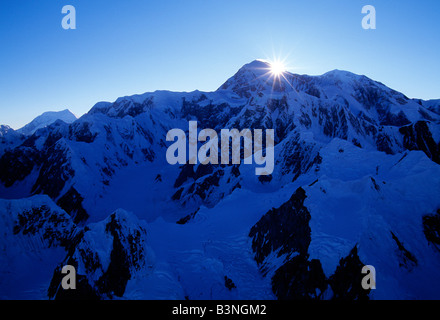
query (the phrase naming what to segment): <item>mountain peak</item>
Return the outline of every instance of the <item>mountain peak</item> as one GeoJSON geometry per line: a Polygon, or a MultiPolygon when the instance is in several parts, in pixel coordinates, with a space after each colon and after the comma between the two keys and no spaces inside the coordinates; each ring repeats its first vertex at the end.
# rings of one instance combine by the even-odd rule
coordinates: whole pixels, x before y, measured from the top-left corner
{"type": "Polygon", "coordinates": [[[251,62],[244,65],[240,70],[242,69],[251,70],[263,70],[267,72],[271,67],[270,61],[269,63],[268,61],[261,59],[256,59],[251,62]]]}
{"type": "Polygon", "coordinates": [[[251,96],[251,92],[262,92],[266,91],[275,92],[280,92],[285,90],[288,85],[285,83],[289,81],[286,79],[292,76],[289,72],[283,72],[283,76],[276,76],[271,71],[272,67],[270,62],[260,59],[256,59],[240,68],[237,73],[225,82],[218,90],[231,90],[241,97],[245,97],[249,98],[251,96]]]}
{"type": "Polygon", "coordinates": [[[10,126],[6,125],[0,125],[0,137],[1,137],[5,135],[9,132],[13,132],[14,131],[10,126]]]}
{"type": "Polygon", "coordinates": [[[25,135],[31,135],[37,130],[45,127],[50,125],[58,120],[61,120],[66,123],[71,123],[77,120],[77,118],[69,109],[65,109],[61,111],[51,111],[45,112],[30,122],[30,123],[19,129],[16,131],[25,135]]]}
{"type": "Polygon", "coordinates": [[[338,69],[334,69],[323,74],[322,77],[333,78],[335,78],[341,80],[350,81],[354,79],[367,79],[367,77],[363,75],[356,74],[352,72],[338,69]]]}

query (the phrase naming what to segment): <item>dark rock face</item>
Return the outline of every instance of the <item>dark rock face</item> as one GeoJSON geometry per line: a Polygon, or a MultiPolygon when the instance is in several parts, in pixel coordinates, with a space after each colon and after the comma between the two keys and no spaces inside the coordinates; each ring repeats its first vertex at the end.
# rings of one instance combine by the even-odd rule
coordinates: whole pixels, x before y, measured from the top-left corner
{"type": "MultiPolygon", "coordinates": [[[[102,276],[97,283],[98,290],[103,293],[113,293],[119,297],[123,296],[127,282],[131,277],[130,266],[136,266],[138,261],[137,253],[135,250],[140,246],[141,230],[136,230],[133,234],[125,235],[121,233],[121,228],[120,221],[117,220],[115,214],[110,215],[110,222],[107,223],[105,231],[113,236],[113,246],[110,257],[111,261],[106,272],[102,276]]],[[[142,250],[138,253],[142,254],[142,250]]]]}
{"type": "Polygon", "coordinates": [[[404,247],[403,243],[401,243],[401,242],[393,232],[391,232],[392,237],[394,241],[395,241],[398,248],[397,252],[399,259],[399,265],[400,267],[404,267],[410,270],[418,264],[416,257],[404,247]]]}
{"type": "Polygon", "coordinates": [[[31,147],[24,147],[24,146],[6,152],[0,159],[0,179],[6,187],[10,187],[17,181],[21,181],[27,177],[32,171],[36,167],[38,167],[41,162],[41,157],[39,153],[35,148],[31,147]]]}
{"type": "Polygon", "coordinates": [[[219,181],[221,176],[223,176],[224,172],[223,170],[219,169],[220,170],[216,170],[213,174],[206,176],[207,177],[201,180],[203,181],[197,182],[195,184],[194,191],[194,195],[198,195],[202,200],[205,200],[212,190],[212,187],[219,186],[219,181]]]}
{"type": "Polygon", "coordinates": [[[74,187],[71,187],[68,192],[63,195],[57,202],[58,205],[72,216],[74,223],[78,224],[79,223],[84,222],[90,217],[86,211],[82,206],[83,198],[76,190],[74,187]]]}
{"type": "Polygon", "coordinates": [[[200,208],[198,209],[194,212],[180,219],[175,223],[180,224],[182,225],[187,223],[192,219],[195,217],[198,212],[200,208]]]}
{"type": "Polygon", "coordinates": [[[144,228],[134,216],[122,211],[118,211],[102,222],[105,228],[99,228],[92,232],[91,228],[85,227],[71,243],[68,255],[64,262],[58,266],[54,273],[48,292],[50,299],[97,299],[119,297],[124,295],[127,282],[140,270],[147,267],[145,247],[146,239],[146,232],[144,228]],[[77,290],[62,290],[61,285],[62,275],[61,270],[64,265],[73,265],[77,271],[77,290]],[[111,244],[104,250],[110,253],[110,261],[107,266],[102,259],[94,244],[94,236],[101,238],[111,237],[111,244]]]}
{"type": "Polygon", "coordinates": [[[259,176],[258,179],[261,183],[265,184],[266,183],[270,183],[270,182],[272,179],[273,178],[272,175],[261,175],[263,176],[259,176]]]}
{"type": "Polygon", "coordinates": [[[134,117],[138,116],[139,115],[152,108],[154,104],[152,98],[150,98],[141,103],[131,102],[130,103],[128,108],[124,106],[124,108],[116,108],[120,110],[118,114],[117,113],[117,117],[121,117],[121,118],[127,115],[134,117]]]}
{"type": "Polygon", "coordinates": [[[125,98],[118,99],[115,103],[102,102],[98,103],[89,111],[89,114],[94,114],[101,113],[114,118],[122,118],[128,115],[128,116],[135,117],[151,109],[154,105],[153,98],[148,96],[142,103],[135,102],[125,98]]]}
{"type": "Polygon", "coordinates": [[[70,126],[69,127],[69,136],[70,140],[71,140],[79,142],[92,143],[95,139],[97,135],[97,133],[92,133],[90,129],[90,123],[86,122],[77,122],[79,123],[74,123],[70,126]]]}
{"type": "MultiPolygon", "coordinates": [[[[187,164],[181,166],[180,170],[181,170],[174,184],[174,188],[178,190],[171,196],[171,200],[178,201],[183,205],[190,201],[199,204],[203,204],[209,207],[218,202],[225,194],[215,194],[216,189],[220,184],[220,180],[225,174],[224,165],[214,166],[211,164],[204,165],[200,164],[197,165],[187,164]]],[[[237,186],[236,178],[240,175],[239,167],[234,165],[231,169],[231,175],[226,184],[230,184],[229,192],[233,191],[233,186],[237,186]]]]}
{"type": "Polygon", "coordinates": [[[199,164],[195,172],[194,179],[194,180],[198,180],[200,178],[213,173],[214,172],[214,168],[212,164],[208,163],[210,164],[204,165],[199,164]]]}
{"type": "Polygon", "coordinates": [[[393,103],[392,100],[395,99],[398,104],[403,105],[407,104],[409,99],[403,95],[393,90],[387,92],[380,88],[379,83],[369,80],[365,77],[364,81],[357,83],[353,97],[368,110],[375,110],[378,116],[378,124],[385,126],[396,126],[398,127],[410,124],[410,122],[404,113],[401,111],[397,114],[390,112],[390,107],[393,103]]]}
{"type": "Polygon", "coordinates": [[[186,164],[181,167],[181,170],[174,184],[174,188],[178,188],[179,187],[189,179],[195,177],[194,166],[195,165],[186,164]]]}
{"type": "Polygon", "coordinates": [[[257,224],[252,227],[249,235],[252,239],[252,248],[255,253],[255,259],[261,267],[264,273],[267,268],[265,260],[272,252],[278,252],[277,256],[286,255],[285,263],[275,271],[272,281],[272,288],[278,299],[320,299],[327,286],[326,278],[322,270],[320,261],[316,260],[309,261],[307,252],[311,239],[311,230],[309,226],[310,214],[304,203],[306,196],[304,189],[298,188],[291,198],[279,208],[271,210],[263,216],[257,224]]]}
{"type": "Polygon", "coordinates": [[[278,269],[276,271],[272,279],[272,285],[275,295],[281,300],[297,300],[322,299],[324,293],[328,286],[326,277],[322,269],[321,262],[315,259],[309,260],[307,255],[298,255],[289,260],[278,269]]]}
{"type": "Polygon", "coordinates": [[[355,246],[347,257],[341,259],[335,273],[329,277],[328,281],[333,293],[333,299],[340,300],[368,300],[370,290],[364,290],[361,285],[363,276],[364,276],[361,271],[364,265],[360,260],[357,251],[357,246],[355,246]]]}
{"type": "Polygon", "coordinates": [[[181,188],[175,192],[171,198],[171,199],[176,201],[181,199],[182,193],[184,190],[184,188],[181,188]]]}
{"type": "Polygon", "coordinates": [[[309,211],[304,205],[306,194],[303,188],[298,188],[288,201],[278,208],[269,210],[252,228],[249,234],[252,239],[252,249],[255,254],[255,259],[264,275],[267,275],[271,262],[267,260],[271,254],[277,253],[278,258],[285,254],[284,262],[274,273],[271,280],[273,291],[279,300],[300,300],[321,299],[332,294],[331,299],[342,299],[355,300],[368,299],[368,292],[361,287],[363,263],[358,258],[356,245],[352,250],[349,255],[341,260],[334,274],[327,278],[323,271],[320,260],[309,258],[308,250],[311,240],[311,230],[309,224],[311,217],[309,211]],[[332,288],[328,295],[328,288],[332,288]]]}
{"type": "Polygon", "coordinates": [[[52,148],[48,149],[43,160],[38,177],[32,189],[33,194],[47,194],[53,199],[57,198],[64,187],[67,180],[73,177],[74,173],[67,156],[66,151],[63,147],[57,144],[52,148]]]}
{"type": "Polygon", "coordinates": [[[362,84],[364,85],[359,84],[356,88],[353,95],[356,100],[363,105],[368,109],[379,107],[383,104],[388,104],[388,100],[384,96],[380,89],[376,85],[370,84],[362,84]]]}
{"type": "Polygon", "coordinates": [[[314,164],[318,164],[322,159],[319,154],[315,149],[315,144],[305,143],[307,142],[300,140],[300,134],[296,134],[288,138],[290,140],[285,141],[281,152],[279,158],[281,159],[279,164],[278,159],[276,164],[281,166],[281,173],[284,175],[293,174],[293,181],[302,174],[308,171],[314,164]]]}
{"type": "Polygon", "coordinates": [[[291,196],[290,200],[285,203],[279,208],[271,210],[263,216],[257,224],[253,226],[249,234],[252,239],[252,247],[255,253],[255,259],[260,265],[265,260],[270,253],[278,250],[278,257],[284,254],[297,252],[304,255],[306,254],[311,240],[310,234],[311,230],[309,226],[310,214],[306,207],[302,206],[306,197],[304,189],[300,188],[291,196]]]}
{"type": "Polygon", "coordinates": [[[299,91],[303,91],[306,93],[319,99],[321,97],[321,93],[319,89],[316,86],[315,80],[313,77],[305,75],[300,75],[302,76],[295,76],[293,79],[292,84],[298,92],[299,91]]]}
{"type": "Polygon", "coordinates": [[[439,208],[435,214],[425,215],[423,218],[423,224],[424,232],[425,236],[429,243],[433,244],[435,248],[437,248],[440,252],[440,210],[439,208]]]}
{"type": "Polygon", "coordinates": [[[396,126],[398,127],[410,124],[411,123],[402,111],[401,111],[396,115],[389,112],[384,112],[380,114],[380,116],[381,122],[380,120],[381,125],[392,126],[396,126]]]}
{"type": "Polygon", "coordinates": [[[211,101],[206,105],[200,106],[201,102],[206,102],[207,98],[203,93],[199,98],[195,100],[189,101],[184,98],[182,100],[182,117],[188,120],[192,120],[196,119],[200,125],[204,128],[210,128],[216,130],[224,128],[228,120],[232,117],[236,116],[240,111],[241,107],[231,107],[228,103],[224,103],[216,104],[211,101]]]}
{"type": "Polygon", "coordinates": [[[225,286],[230,292],[231,290],[236,288],[236,286],[233,281],[229,277],[225,276],[224,275],[225,282],[225,286]]]}
{"type": "Polygon", "coordinates": [[[386,134],[379,133],[376,137],[376,146],[378,151],[380,151],[384,152],[388,154],[394,154],[392,147],[392,142],[389,136],[385,135],[386,134]]]}
{"type": "Polygon", "coordinates": [[[29,235],[35,235],[39,234],[46,243],[48,247],[59,246],[68,247],[70,241],[73,233],[73,225],[66,215],[64,216],[52,210],[46,205],[43,205],[27,209],[18,214],[13,230],[14,235],[18,234],[29,235]]]}
{"type": "MultiPolygon", "coordinates": [[[[267,129],[274,129],[274,140],[275,146],[287,137],[288,133],[295,129],[294,118],[294,113],[289,113],[289,104],[285,95],[280,99],[268,99],[266,107],[262,108],[260,113],[259,120],[254,122],[251,124],[253,128],[259,128],[263,127],[267,129]],[[273,120],[273,113],[277,114],[277,118],[273,120]]],[[[306,115],[302,117],[306,120],[306,115]]]]}
{"type": "Polygon", "coordinates": [[[239,165],[233,165],[231,170],[231,174],[235,177],[239,177],[241,173],[240,174],[239,165]]]}
{"type": "Polygon", "coordinates": [[[268,99],[267,103],[267,107],[271,113],[277,110],[281,113],[285,113],[288,109],[287,97],[285,95],[280,99],[268,99]]]}
{"type": "Polygon", "coordinates": [[[430,159],[439,164],[440,164],[440,143],[436,143],[433,138],[427,122],[425,121],[419,121],[414,124],[405,127],[401,127],[399,131],[403,136],[403,140],[404,148],[410,150],[420,150],[424,152],[430,159]]]}
{"type": "Polygon", "coordinates": [[[347,141],[348,124],[344,109],[338,106],[332,106],[330,109],[326,106],[319,106],[319,123],[323,128],[323,133],[330,137],[338,137],[347,141]]]}
{"type": "Polygon", "coordinates": [[[212,164],[208,163],[210,164],[205,165],[199,164],[196,169],[194,171],[195,165],[190,164],[186,164],[181,167],[181,170],[174,184],[174,188],[178,188],[187,182],[191,182],[196,181],[201,178],[210,175],[214,172],[214,168],[212,164]]]}

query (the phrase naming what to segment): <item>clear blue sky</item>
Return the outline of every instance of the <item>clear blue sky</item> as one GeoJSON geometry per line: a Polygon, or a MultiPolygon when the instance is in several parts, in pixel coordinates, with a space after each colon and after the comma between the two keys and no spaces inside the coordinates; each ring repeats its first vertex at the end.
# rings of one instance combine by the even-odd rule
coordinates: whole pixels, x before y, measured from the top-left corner
{"type": "Polygon", "coordinates": [[[0,0],[0,123],[19,128],[44,111],[55,111],[68,108],[78,116],[85,114],[97,101],[113,101],[118,97],[162,89],[176,91],[215,90],[244,64],[258,58],[272,59],[273,53],[282,57],[288,56],[289,72],[316,75],[336,68],[364,74],[412,97],[427,99],[440,98],[440,0],[407,1],[403,0],[311,0],[307,1],[285,0],[154,0],[0,0]],[[377,30],[365,30],[361,28],[362,7],[368,4],[375,5],[377,12],[377,30]],[[65,30],[61,28],[62,6],[75,5],[77,13],[77,30],[65,30]]]}

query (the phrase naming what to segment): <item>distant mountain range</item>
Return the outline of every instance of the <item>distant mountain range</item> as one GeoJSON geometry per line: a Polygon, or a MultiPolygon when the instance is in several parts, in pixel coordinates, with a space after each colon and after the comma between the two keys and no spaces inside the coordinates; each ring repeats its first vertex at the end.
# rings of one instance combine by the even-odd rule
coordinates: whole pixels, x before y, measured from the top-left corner
{"type": "Polygon", "coordinates": [[[67,110],[59,114],[45,114],[16,132],[3,125],[0,130],[0,239],[0,299],[117,298],[144,299],[439,299],[440,254],[440,100],[411,99],[377,81],[345,71],[334,70],[320,76],[299,75],[286,72],[278,78],[270,74],[270,63],[256,60],[244,66],[216,91],[183,93],[162,91],[120,98],[113,102],[99,102],[78,120],[67,110]],[[255,165],[169,165],[165,157],[167,148],[166,133],[175,127],[187,131],[189,120],[197,121],[200,128],[275,129],[275,170],[270,176],[255,176],[255,165]],[[78,273],[78,290],[66,291],[60,288],[62,265],[74,265],[78,273]],[[367,291],[361,288],[363,265],[373,265],[377,272],[377,289],[367,291]]]}
{"type": "Polygon", "coordinates": [[[77,120],[76,116],[68,110],[66,110],[55,112],[51,111],[49,112],[45,112],[20,129],[16,130],[7,125],[0,125],[0,154],[2,154],[6,148],[11,149],[17,146],[24,141],[27,137],[32,135],[38,130],[46,127],[58,121],[62,121],[69,124],[77,120]]]}
{"type": "Polygon", "coordinates": [[[67,109],[61,111],[55,112],[49,111],[51,112],[45,112],[23,127],[17,130],[17,132],[26,135],[31,135],[39,129],[46,127],[50,125],[58,120],[64,121],[64,122],[69,124],[77,120],[77,117],[67,109]]]}

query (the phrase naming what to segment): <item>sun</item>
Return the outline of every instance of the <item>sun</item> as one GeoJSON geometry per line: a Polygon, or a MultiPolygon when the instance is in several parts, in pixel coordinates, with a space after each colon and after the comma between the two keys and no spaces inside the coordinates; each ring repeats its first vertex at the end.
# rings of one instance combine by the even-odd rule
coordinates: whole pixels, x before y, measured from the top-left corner
{"type": "Polygon", "coordinates": [[[275,77],[280,77],[286,70],[286,68],[282,61],[276,60],[270,62],[270,73],[275,77]]]}

